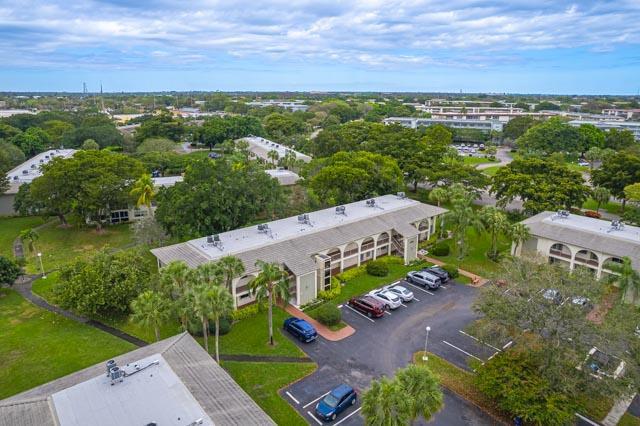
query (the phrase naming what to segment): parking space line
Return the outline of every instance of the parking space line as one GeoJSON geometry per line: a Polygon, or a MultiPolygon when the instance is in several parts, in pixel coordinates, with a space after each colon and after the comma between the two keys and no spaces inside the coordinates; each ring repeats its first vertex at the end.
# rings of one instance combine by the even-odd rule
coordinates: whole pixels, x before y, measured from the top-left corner
{"type": "Polygon", "coordinates": [[[580,414],[576,412],[575,415],[579,418],[588,423],[594,426],[599,426],[599,424],[580,414]]]}
{"type": "Polygon", "coordinates": [[[307,414],[316,421],[316,423],[322,426],[323,423],[318,419],[309,411],[307,411],[307,414]]]}
{"type": "Polygon", "coordinates": [[[420,302],[420,299],[419,299],[414,296],[412,300],[416,300],[416,301],[420,302]]]}
{"type": "Polygon", "coordinates": [[[495,347],[485,342],[481,341],[477,338],[467,333],[462,330],[459,330],[459,332],[473,339],[478,342],[483,344],[495,350],[500,352],[502,350],[500,349],[495,347]]]}
{"type": "Polygon", "coordinates": [[[300,404],[300,402],[288,391],[284,392],[297,404],[300,404]]]}
{"type": "Polygon", "coordinates": [[[372,319],[354,309],[347,305],[343,305],[343,307],[345,307],[349,309],[355,313],[370,321],[375,323],[376,322],[372,319]]]}
{"type": "Polygon", "coordinates": [[[351,413],[333,425],[336,426],[337,426],[348,419],[348,418],[352,416],[360,411],[362,407],[359,407],[351,413]]]}
{"type": "Polygon", "coordinates": [[[315,399],[303,406],[303,408],[306,408],[315,402],[319,400],[330,393],[330,392],[331,391],[327,392],[315,399]]]}
{"type": "Polygon", "coordinates": [[[407,282],[407,284],[412,286],[419,290],[431,295],[433,295],[435,294],[422,288],[413,284],[407,282]]]}
{"type": "Polygon", "coordinates": [[[511,339],[509,342],[504,345],[502,349],[505,350],[512,345],[513,341],[511,339]]]}
{"type": "Polygon", "coordinates": [[[496,355],[501,352],[495,352],[495,353],[491,355],[488,359],[489,360],[490,360],[496,355]]]}
{"type": "Polygon", "coordinates": [[[484,361],[480,358],[458,347],[448,342],[443,340],[443,344],[444,343],[465,354],[476,359],[482,363],[484,366],[484,361]]]}
{"type": "Polygon", "coordinates": [[[392,315],[391,312],[390,312],[386,310],[385,309],[384,313],[390,315],[392,315]]]}
{"type": "Polygon", "coordinates": [[[443,285],[440,285],[440,288],[447,289],[447,286],[443,285]]]}
{"type": "Polygon", "coordinates": [[[401,303],[401,306],[407,308],[408,306],[403,303],[401,303]]]}

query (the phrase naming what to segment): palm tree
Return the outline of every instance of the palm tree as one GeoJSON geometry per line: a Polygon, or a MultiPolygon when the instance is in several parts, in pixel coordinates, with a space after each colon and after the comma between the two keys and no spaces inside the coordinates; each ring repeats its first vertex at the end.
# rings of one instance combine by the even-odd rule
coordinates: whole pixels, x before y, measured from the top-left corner
{"type": "Polygon", "coordinates": [[[457,195],[453,200],[453,207],[445,216],[451,225],[452,231],[458,259],[462,259],[466,255],[467,243],[467,232],[469,228],[473,229],[477,232],[483,231],[483,224],[479,217],[473,209],[471,205],[473,197],[470,193],[457,195]]]}
{"type": "Polygon", "coordinates": [[[424,365],[411,364],[407,367],[397,372],[395,380],[397,380],[404,392],[411,402],[411,409],[412,421],[421,416],[428,422],[434,414],[438,412],[443,406],[443,395],[437,380],[429,368],[424,365]]]}
{"type": "Polygon", "coordinates": [[[145,327],[152,327],[155,333],[156,341],[160,341],[160,327],[169,320],[171,313],[171,305],[168,300],[158,293],[149,290],[142,293],[135,299],[131,303],[131,307],[132,311],[131,320],[132,321],[145,327]]]}
{"type": "Polygon", "coordinates": [[[373,380],[370,387],[362,396],[362,408],[361,412],[365,419],[365,424],[373,426],[397,426],[410,424],[412,415],[411,408],[410,399],[405,395],[404,390],[396,380],[392,381],[383,376],[380,380],[373,380]]]}
{"type": "Polygon", "coordinates": [[[130,192],[130,195],[138,197],[136,203],[136,205],[138,208],[143,205],[147,206],[150,216],[153,216],[153,212],[151,206],[154,196],[155,198],[156,193],[153,181],[150,174],[143,174],[134,184],[134,185],[130,192]]]}
{"type": "Polygon", "coordinates": [[[611,192],[607,188],[601,187],[597,187],[592,190],[592,197],[597,203],[597,207],[596,212],[599,212],[600,206],[609,202],[611,196],[611,192]]]}
{"type": "Polygon", "coordinates": [[[494,206],[484,206],[480,213],[480,218],[486,230],[490,233],[491,239],[491,243],[488,255],[490,259],[496,261],[498,257],[498,253],[497,248],[498,238],[501,233],[506,233],[509,229],[509,223],[505,214],[494,206]]]}
{"type": "Polygon", "coordinates": [[[198,282],[207,284],[208,286],[215,285],[221,285],[223,278],[223,272],[221,268],[218,263],[209,262],[198,265],[193,272],[195,274],[195,278],[198,282]]]}
{"type": "Polygon", "coordinates": [[[275,299],[280,299],[284,304],[288,303],[289,295],[289,283],[288,276],[278,263],[269,263],[259,260],[255,264],[260,270],[259,274],[250,282],[251,293],[254,294],[258,302],[266,300],[268,304],[268,316],[269,338],[269,344],[274,346],[273,333],[273,323],[272,306],[275,299]]]}
{"type": "Polygon", "coordinates": [[[34,229],[30,228],[21,231],[19,235],[20,239],[23,244],[27,243],[27,247],[30,253],[36,252],[35,241],[39,240],[39,235],[34,229]]]}
{"type": "Polygon", "coordinates": [[[220,318],[229,315],[234,309],[233,297],[227,289],[223,287],[211,287],[209,296],[211,305],[210,318],[214,319],[215,323],[215,350],[216,360],[219,364],[219,338],[220,318]]]}
{"type": "Polygon", "coordinates": [[[184,294],[188,287],[191,271],[184,261],[172,261],[160,270],[160,278],[161,290],[175,299],[184,294]]]}
{"type": "Polygon", "coordinates": [[[629,257],[624,257],[621,264],[617,264],[612,262],[609,262],[606,267],[610,270],[619,274],[617,278],[617,282],[622,294],[622,299],[623,303],[628,301],[635,304],[639,293],[640,293],[640,275],[633,267],[629,257]]]}
{"type": "Polygon", "coordinates": [[[529,230],[527,226],[521,223],[514,223],[508,232],[508,235],[512,243],[512,248],[511,255],[515,256],[519,254],[519,250],[522,244],[530,238],[530,234],[529,230]]]}
{"type": "Polygon", "coordinates": [[[279,155],[277,151],[275,150],[270,150],[267,154],[267,158],[271,160],[274,166],[279,159],[279,155]]]}
{"type": "Polygon", "coordinates": [[[232,293],[232,286],[233,280],[243,274],[245,271],[244,265],[241,260],[234,256],[229,255],[221,258],[217,263],[222,273],[225,286],[232,293]]]}
{"type": "Polygon", "coordinates": [[[191,311],[201,322],[204,341],[207,353],[209,352],[208,343],[208,321],[211,316],[213,311],[212,302],[212,287],[211,287],[204,283],[198,283],[191,291],[191,296],[189,300],[191,304],[191,311]]]}
{"type": "Polygon", "coordinates": [[[429,200],[433,202],[436,202],[438,207],[440,207],[442,203],[446,202],[447,201],[449,197],[449,193],[447,189],[442,187],[437,187],[432,190],[431,191],[428,196],[429,200]]]}

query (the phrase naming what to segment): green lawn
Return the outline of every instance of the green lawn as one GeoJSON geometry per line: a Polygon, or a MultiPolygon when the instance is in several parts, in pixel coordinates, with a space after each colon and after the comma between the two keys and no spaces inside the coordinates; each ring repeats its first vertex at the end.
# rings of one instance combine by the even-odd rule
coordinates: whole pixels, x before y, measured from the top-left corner
{"type": "Polygon", "coordinates": [[[464,156],[463,159],[464,164],[471,165],[485,164],[486,163],[498,162],[498,160],[489,160],[488,158],[484,157],[476,157],[464,156]]]}
{"type": "Polygon", "coordinates": [[[401,264],[389,263],[389,274],[384,277],[377,277],[369,275],[365,273],[345,283],[341,290],[340,296],[332,300],[333,303],[338,304],[344,303],[352,297],[366,293],[374,289],[394,282],[406,276],[407,272],[422,268],[432,264],[426,262],[416,266],[405,266],[401,264]]]}
{"type": "Polygon", "coordinates": [[[22,230],[33,228],[44,223],[43,219],[39,217],[8,217],[4,218],[0,218],[0,255],[7,257],[13,257],[13,242],[19,235],[22,230]]]}
{"type": "MultiPolygon", "coordinates": [[[[74,225],[68,228],[60,228],[57,221],[54,221],[38,231],[39,237],[35,244],[38,251],[42,252],[43,265],[46,271],[51,271],[71,262],[78,258],[87,258],[96,251],[106,246],[113,248],[121,248],[133,242],[132,233],[128,224],[109,226],[105,228],[103,233],[97,234],[95,229],[84,226],[74,225]]],[[[28,273],[36,273],[40,271],[37,256],[30,254],[27,258],[27,264],[26,269],[28,273]]]]}
{"type": "Polygon", "coordinates": [[[501,165],[495,165],[497,166],[493,166],[483,169],[482,172],[483,173],[489,176],[494,176],[500,168],[505,167],[501,165]]]}
{"type": "Polygon", "coordinates": [[[312,363],[252,363],[225,361],[222,365],[234,379],[269,416],[279,425],[307,425],[306,421],[278,394],[278,390],[301,378],[310,374],[316,369],[316,365],[312,363]]]}
{"type": "Polygon", "coordinates": [[[59,281],[59,272],[54,272],[46,276],[48,278],[40,278],[33,282],[32,288],[32,292],[38,295],[44,299],[51,303],[55,303],[54,298],[54,294],[53,289],[59,281]]]}
{"type": "MultiPolygon", "coordinates": [[[[486,255],[490,245],[490,237],[488,233],[484,232],[477,234],[472,230],[467,231],[468,245],[468,254],[462,260],[458,260],[453,248],[452,240],[446,240],[449,244],[451,249],[449,255],[441,257],[432,256],[447,263],[458,265],[459,268],[479,275],[485,277],[489,277],[499,269],[499,264],[490,260],[486,255]]],[[[510,245],[505,238],[499,239],[498,250],[502,253],[508,253],[510,245]]]]}
{"type": "Polygon", "coordinates": [[[621,419],[618,424],[618,426],[640,426],[640,418],[639,418],[628,413],[625,413],[621,419]]]}
{"type": "Polygon", "coordinates": [[[133,345],[94,328],[41,309],[24,300],[16,291],[0,288],[0,367],[0,399],[18,393],[105,360],[122,353],[135,349],[133,345]]]}
{"type": "MultiPolygon", "coordinates": [[[[618,214],[618,215],[622,214],[622,206],[619,202],[610,201],[605,205],[601,205],[600,211],[605,211],[612,214],[618,214]]],[[[597,202],[590,198],[585,201],[582,207],[585,209],[596,211],[597,207],[597,202]]]]}

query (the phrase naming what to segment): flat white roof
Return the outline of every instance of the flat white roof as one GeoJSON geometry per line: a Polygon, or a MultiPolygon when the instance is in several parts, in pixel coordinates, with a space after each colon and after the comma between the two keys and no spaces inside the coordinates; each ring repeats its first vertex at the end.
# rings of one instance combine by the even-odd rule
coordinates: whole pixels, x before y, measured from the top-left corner
{"type": "Polygon", "coordinates": [[[67,158],[73,156],[77,150],[71,149],[55,149],[53,150],[49,150],[36,155],[8,172],[7,175],[10,183],[30,183],[36,178],[42,175],[40,168],[41,165],[47,163],[56,157],[67,158]]]}
{"type": "Polygon", "coordinates": [[[175,183],[184,181],[184,176],[167,176],[165,177],[155,177],[151,179],[156,187],[167,187],[175,185],[175,183]]]}
{"type": "Polygon", "coordinates": [[[542,222],[565,227],[579,231],[587,231],[593,233],[600,234],[604,237],[613,237],[625,240],[633,243],[640,244],[640,227],[625,225],[619,230],[613,229],[611,220],[609,221],[572,214],[565,218],[561,218],[554,214],[545,218],[542,222]]]}
{"type": "Polygon", "coordinates": [[[136,372],[136,366],[143,369],[112,385],[105,372],[101,375],[53,394],[52,399],[60,426],[110,426],[114,425],[127,426],[141,426],[153,423],[160,425],[188,425],[201,419],[203,425],[213,426],[213,422],[180,379],[166,362],[162,355],[157,354],[144,358],[136,363],[118,366],[129,374],[136,372]]]}
{"type": "Polygon", "coordinates": [[[256,225],[238,229],[218,234],[221,243],[219,247],[207,243],[207,237],[197,238],[186,243],[211,260],[257,248],[292,238],[321,231],[341,225],[359,221],[420,203],[408,198],[400,198],[395,195],[385,195],[374,198],[376,207],[369,207],[364,200],[344,205],[346,215],[336,214],[336,207],[308,213],[310,224],[299,222],[298,216],[291,217],[266,223],[269,230],[265,232],[259,232],[256,225]]]}
{"type": "Polygon", "coordinates": [[[294,150],[286,146],[258,136],[249,136],[240,139],[249,143],[249,149],[256,154],[263,154],[260,156],[266,159],[267,152],[274,150],[278,153],[279,158],[284,158],[287,152],[293,152],[296,156],[296,158],[307,162],[311,161],[311,157],[294,150]]]}

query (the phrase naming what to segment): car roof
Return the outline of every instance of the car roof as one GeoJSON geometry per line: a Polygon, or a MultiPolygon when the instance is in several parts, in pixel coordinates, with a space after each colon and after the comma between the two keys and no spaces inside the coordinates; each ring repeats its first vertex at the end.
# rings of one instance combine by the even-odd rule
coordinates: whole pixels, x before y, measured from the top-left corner
{"type": "Polygon", "coordinates": [[[360,299],[372,304],[379,305],[381,305],[381,302],[371,296],[367,295],[360,297],[360,299]]]}
{"type": "Polygon", "coordinates": [[[344,383],[339,385],[331,391],[331,394],[337,398],[340,398],[349,393],[353,391],[352,387],[344,383]]]}
{"type": "Polygon", "coordinates": [[[311,331],[314,330],[313,326],[306,321],[306,320],[299,318],[295,318],[294,322],[303,329],[311,331]]]}

